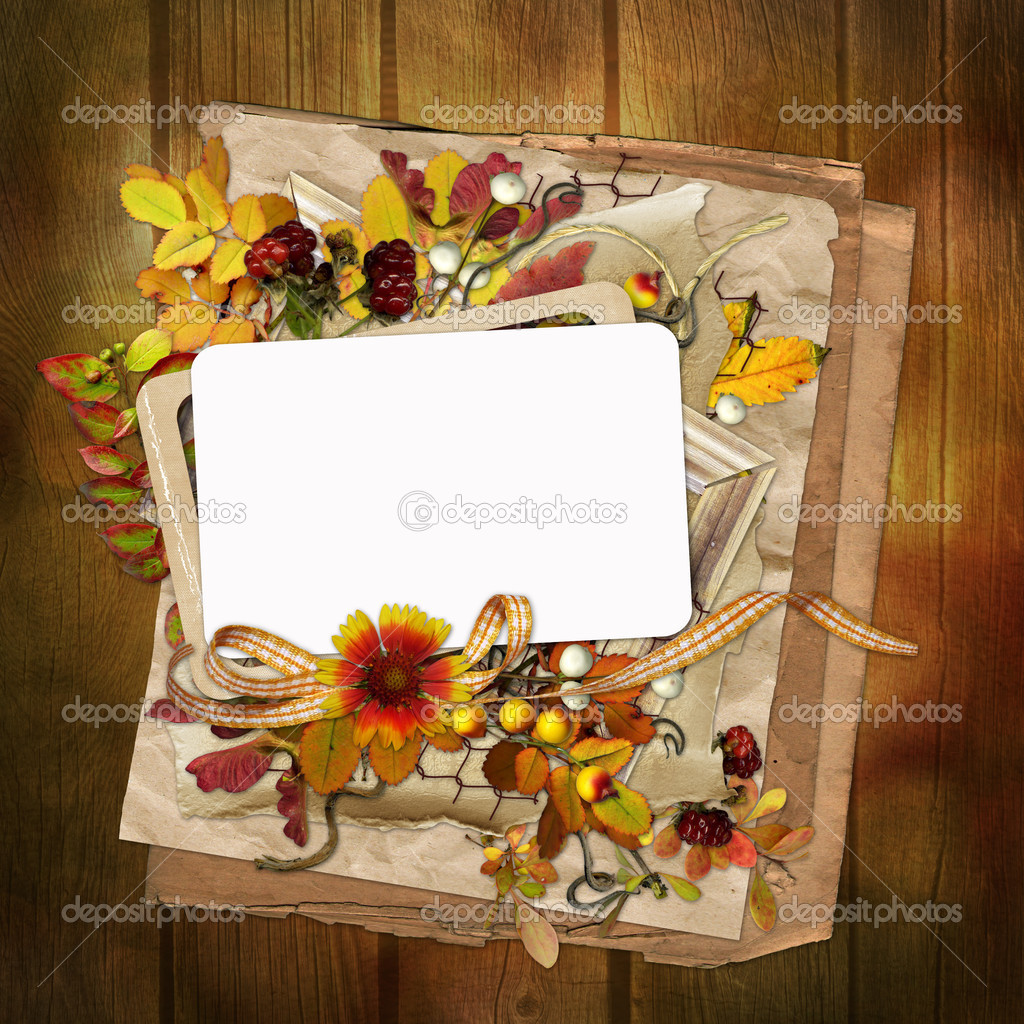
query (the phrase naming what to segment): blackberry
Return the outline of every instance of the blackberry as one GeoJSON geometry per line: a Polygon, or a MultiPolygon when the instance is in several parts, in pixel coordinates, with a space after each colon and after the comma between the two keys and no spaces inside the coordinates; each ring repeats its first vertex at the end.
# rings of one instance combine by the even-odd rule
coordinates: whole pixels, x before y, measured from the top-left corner
{"type": "Polygon", "coordinates": [[[677,832],[681,839],[694,845],[709,847],[724,847],[732,838],[732,821],[723,809],[704,811],[692,808],[684,813],[677,826],[677,832]]]}
{"type": "Polygon", "coordinates": [[[723,771],[727,777],[734,775],[744,779],[750,778],[761,768],[763,763],[760,750],[752,734],[746,726],[738,725],[729,729],[721,739],[721,745],[725,756],[723,760],[723,771]]]}

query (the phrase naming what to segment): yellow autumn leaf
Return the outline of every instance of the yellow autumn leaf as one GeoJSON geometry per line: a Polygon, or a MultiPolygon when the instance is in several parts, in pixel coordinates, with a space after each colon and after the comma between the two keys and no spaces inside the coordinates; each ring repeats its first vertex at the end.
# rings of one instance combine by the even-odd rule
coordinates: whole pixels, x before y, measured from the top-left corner
{"type": "Polygon", "coordinates": [[[270,232],[276,227],[283,225],[286,221],[297,218],[297,211],[295,205],[284,196],[274,193],[269,193],[260,196],[259,201],[266,219],[266,231],[270,232]]]}
{"type": "Polygon", "coordinates": [[[469,163],[453,150],[447,150],[431,158],[424,171],[424,186],[434,190],[435,199],[431,219],[435,225],[442,226],[447,223],[450,218],[449,202],[452,188],[458,173],[469,163]]]}
{"type": "Polygon", "coordinates": [[[172,352],[186,352],[195,350],[207,341],[217,321],[217,312],[203,302],[189,301],[175,304],[161,311],[157,319],[157,326],[172,333],[172,352]]]}
{"type": "Polygon", "coordinates": [[[721,305],[730,330],[735,339],[741,339],[745,337],[750,327],[757,308],[757,297],[755,293],[752,297],[738,301],[725,302],[721,305]]]}
{"type": "Polygon", "coordinates": [[[225,284],[230,281],[242,277],[246,272],[244,258],[250,247],[248,243],[235,239],[230,239],[223,242],[217,249],[213,256],[211,263],[211,277],[214,282],[225,284]]]}
{"type": "Polygon", "coordinates": [[[184,181],[180,178],[174,175],[168,173],[163,176],[163,180],[172,185],[179,193],[182,196],[185,203],[186,213],[185,220],[197,220],[197,212],[195,204],[192,197],[189,193],[184,181]]]}
{"type": "Polygon", "coordinates": [[[130,178],[121,184],[120,193],[123,206],[130,216],[139,221],[152,224],[161,228],[171,228],[185,219],[186,211],[185,204],[180,194],[168,183],[147,178],[130,178]]]}
{"type": "Polygon", "coordinates": [[[211,344],[240,343],[254,342],[255,334],[255,328],[253,322],[240,316],[234,315],[220,321],[214,326],[211,337],[211,344]]]}
{"type": "MultiPolygon", "coordinates": [[[[320,228],[321,235],[326,239],[335,234],[340,234],[349,239],[356,249],[356,262],[361,265],[364,257],[371,247],[365,234],[360,227],[347,220],[334,219],[323,223],[320,228]]],[[[322,253],[327,262],[332,262],[332,257],[329,249],[326,244],[322,248],[322,253]]]]}
{"type": "Polygon", "coordinates": [[[176,225],[166,232],[154,251],[153,260],[155,268],[163,270],[202,263],[212,252],[216,244],[216,239],[203,224],[195,221],[185,221],[176,225]]]}
{"type": "Polygon", "coordinates": [[[170,354],[172,345],[172,336],[167,330],[157,328],[148,330],[139,335],[129,346],[125,354],[125,366],[127,370],[135,372],[146,372],[160,359],[170,354]]]}
{"type": "Polygon", "coordinates": [[[708,406],[713,408],[722,394],[733,394],[749,406],[783,401],[786,393],[816,377],[822,361],[829,350],[816,345],[810,341],[793,336],[764,339],[751,346],[742,345],[724,361],[711,387],[708,400],[708,406]]]}
{"type": "Polygon", "coordinates": [[[226,190],[229,174],[229,159],[221,136],[215,136],[207,141],[204,147],[201,163],[202,167],[215,187],[223,194],[226,190]]]}
{"type": "Polygon", "coordinates": [[[131,178],[145,178],[155,180],[164,180],[164,175],[158,170],[150,166],[136,163],[132,163],[125,167],[125,173],[131,178]]]}
{"type": "Polygon", "coordinates": [[[237,237],[248,243],[252,243],[262,236],[267,230],[267,220],[259,199],[255,195],[249,194],[239,198],[232,207],[230,216],[232,228],[237,237]]]}
{"type": "Polygon", "coordinates": [[[242,276],[232,285],[230,293],[230,304],[232,309],[243,314],[247,314],[262,295],[262,290],[257,282],[249,276],[242,276]]]}
{"type": "Polygon", "coordinates": [[[196,206],[197,212],[197,220],[214,231],[218,231],[228,223],[229,215],[228,206],[221,193],[203,168],[195,168],[186,175],[186,187],[196,206]]]}
{"type": "Polygon", "coordinates": [[[190,288],[188,283],[177,270],[160,270],[155,267],[150,267],[140,272],[135,282],[142,296],[146,298],[152,298],[160,302],[170,303],[175,299],[186,300],[190,297],[190,288]]]}
{"type": "Polygon", "coordinates": [[[406,207],[397,185],[388,175],[382,174],[373,179],[362,198],[362,226],[368,241],[372,245],[383,240],[403,239],[411,243],[413,238],[408,220],[406,207]]]}
{"type": "Polygon", "coordinates": [[[191,286],[197,298],[205,302],[220,305],[227,300],[229,293],[229,288],[227,284],[214,281],[208,268],[192,278],[191,286]]]}

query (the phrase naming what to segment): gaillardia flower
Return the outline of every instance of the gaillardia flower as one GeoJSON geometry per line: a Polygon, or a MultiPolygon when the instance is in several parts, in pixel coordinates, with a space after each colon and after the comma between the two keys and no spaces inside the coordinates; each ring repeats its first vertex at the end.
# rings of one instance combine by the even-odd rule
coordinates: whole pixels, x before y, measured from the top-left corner
{"type": "Polygon", "coordinates": [[[338,627],[341,635],[332,637],[341,659],[320,660],[317,680],[336,689],[321,704],[331,718],[356,713],[353,738],[356,745],[363,748],[376,736],[380,745],[400,748],[419,731],[429,734],[441,732],[444,728],[438,717],[436,701],[463,702],[471,698],[471,691],[455,679],[469,667],[461,655],[435,656],[452,628],[441,620],[430,619],[415,607],[382,606],[379,619],[379,633],[367,615],[361,610],[338,627]]]}

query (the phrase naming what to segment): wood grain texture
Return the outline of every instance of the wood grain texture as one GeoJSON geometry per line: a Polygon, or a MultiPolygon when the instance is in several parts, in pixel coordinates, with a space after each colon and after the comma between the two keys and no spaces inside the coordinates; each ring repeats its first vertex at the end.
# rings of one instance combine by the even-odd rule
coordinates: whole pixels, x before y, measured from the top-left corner
{"type": "MultiPolygon", "coordinates": [[[[574,0],[564,3],[377,0],[353,2],[166,0],[38,3],[4,0],[3,267],[2,550],[0,687],[9,770],[4,806],[9,829],[3,877],[4,1017],[20,1021],[501,1020],[913,1021],[1014,1019],[1020,996],[1020,819],[998,780],[1019,780],[1024,559],[1021,339],[1022,90],[1018,61],[1024,30],[1017,2],[813,0],[574,0]],[[423,122],[419,111],[436,96],[449,103],[605,103],[606,131],[864,161],[868,197],[917,208],[918,234],[911,303],[960,305],[959,323],[909,325],[892,470],[892,494],[903,502],[962,503],[960,524],[894,523],[886,527],[874,620],[923,644],[916,663],[871,658],[864,696],[875,703],[931,701],[963,705],[960,723],[860,727],[841,901],[961,904],[961,924],[839,924],[832,939],[742,965],[699,972],[646,963],[630,954],[567,947],[553,971],[542,972],[512,943],[462,949],[296,918],[215,925],[82,924],[60,919],[66,903],[130,903],[142,891],[146,850],[115,838],[134,728],[110,723],[98,729],[62,720],[71,701],[129,703],[142,697],[156,594],[122,574],[87,525],[62,523],[58,510],[82,479],[79,437],[32,367],[43,356],[132,340],[132,325],[97,330],[61,316],[68,305],[135,302],[134,275],[148,262],[150,234],[124,216],[115,198],[119,168],[135,160],[188,168],[199,152],[189,124],[89,127],[60,119],[68,103],[197,103],[217,98],[423,122]],[[777,113],[785,103],[888,103],[893,94],[908,107],[923,100],[962,105],[961,123],[888,126],[782,124],[777,113]]],[[[589,131],[539,118],[518,129],[589,131]]],[[[474,130],[515,131],[503,122],[474,130]]]]}

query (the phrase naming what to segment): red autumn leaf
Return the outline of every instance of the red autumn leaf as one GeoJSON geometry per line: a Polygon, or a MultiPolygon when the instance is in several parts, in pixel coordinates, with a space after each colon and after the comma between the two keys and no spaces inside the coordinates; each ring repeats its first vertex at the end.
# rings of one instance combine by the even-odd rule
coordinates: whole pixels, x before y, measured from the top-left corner
{"type": "MultiPolygon", "coordinates": [[[[100,535],[111,551],[120,558],[127,558],[134,554],[152,546],[156,539],[157,528],[146,524],[126,523],[115,525],[101,531],[100,535]]],[[[172,610],[177,612],[177,605],[174,605],[172,610]]]]}
{"type": "Polygon", "coordinates": [[[113,447],[98,445],[78,449],[89,469],[106,476],[122,476],[126,471],[131,472],[138,466],[138,462],[135,458],[119,452],[113,447]]]}
{"type": "Polygon", "coordinates": [[[603,705],[604,723],[613,736],[628,740],[632,743],[644,745],[654,737],[656,731],[651,717],[644,714],[632,705],[621,703],[610,702],[603,705]]]}
{"type": "Polygon", "coordinates": [[[656,856],[667,859],[675,856],[681,849],[682,841],[675,826],[669,825],[658,833],[653,842],[652,849],[656,856]]]}
{"type": "Polygon", "coordinates": [[[135,467],[130,476],[130,481],[137,486],[146,489],[152,488],[152,484],[148,469],[148,462],[143,462],[135,467]]]}
{"type": "Polygon", "coordinates": [[[752,842],[742,833],[738,831],[733,831],[731,841],[724,847],[727,852],[729,862],[743,868],[753,867],[757,860],[757,852],[752,842]]]}
{"type": "Polygon", "coordinates": [[[548,861],[542,860],[535,863],[525,865],[529,874],[535,880],[547,884],[557,881],[558,876],[555,867],[548,861]]]}
{"type": "Polygon", "coordinates": [[[519,225],[519,211],[514,207],[503,207],[495,212],[485,223],[480,232],[481,237],[488,240],[493,240],[507,236],[519,225]]]}
{"type": "Polygon", "coordinates": [[[287,820],[283,830],[285,835],[300,847],[305,846],[308,839],[308,832],[306,810],[307,786],[299,771],[299,767],[293,758],[291,772],[282,772],[275,788],[282,795],[277,804],[277,809],[287,820]]]}
{"type": "Polygon", "coordinates": [[[361,750],[354,742],[352,716],[311,722],[303,728],[299,746],[299,763],[303,774],[314,791],[320,794],[328,794],[340,790],[350,779],[360,760],[361,750]]]}
{"type": "Polygon", "coordinates": [[[108,444],[117,438],[116,427],[119,417],[117,409],[103,402],[69,402],[68,410],[75,425],[81,434],[94,444],[108,444]]]}
{"type": "Polygon", "coordinates": [[[368,747],[370,764],[376,774],[387,784],[396,785],[412,772],[418,762],[423,738],[421,733],[417,731],[402,747],[396,749],[382,744],[376,734],[368,747]]]}
{"type": "Polygon", "coordinates": [[[434,210],[435,196],[433,189],[424,186],[424,171],[407,168],[407,156],[403,153],[382,150],[380,156],[382,165],[396,184],[411,212],[420,219],[430,220],[429,214],[434,210]]]}
{"type": "Polygon", "coordinates": [[[554,806],[561,818],[565,829],[569,832],[579,831],[585,822],[583,804],[576,788],[576,778],[568,766],[560,766],[551,772],[547,785],[549,800],[554,806]]]}
{"type": "Polygon", "coordinates": [[[568,832],[552,800],[548,800],[538,822],[537,835],[540,856],[546,860],[550,860],[558,854],[565,844],[568,832]]]}
{"type": "Polygon", "coordinates": [[[177,352],[164,357],[157,362],[145,375],[140,384],[140,388],[156,377],[190,368],[197,355],[195,352],[177,352]]]}
{"type": "Polygon", "coordinates": [[[86,498],[94,505],[105,505],[112,508],[121,505],[130,505],[139,499],[144,491],[137,487],[129,480],[119,476],[112,477],[101,477],[82,484],[79,489],[86,498]]]}
{"type": "Polygon", "coordinates": [[[501,791],[513,791],[517,788],[516,769],[516,757],[523,748],[520,744],[504,741],[500,741],[493,746],[485,757],[482,767],[483,772],[487,780],[492,786],[501,791]]]}
{"type": "Polygon", "coordinates": [[[192,723],[197,721],[185,711],[179,708],[170,700],[166,698],[159,698],[146,710],[146,715],[158,721],[176,724],[192,723]]]}
{"type": "Polygon", "coordinates": [[[219,788],[235,793],[246,790],[259,781],[271,766],[277,743],[273,737],[265,733],[246,743],[225,749],[200,755],[189,763],[186,770],[196,776],[198,787],[206,793],[219,788]]]}
{"type": "Polygon", "coordinates": [[[220,725],[211,725],[210,730],[213,735],[221,739],[228,739],[238,737],[246,734],[252,731],[252,729],[246,728],[236,728],[220,725]]]}
{"type": "Polygon", "coordinates": [[[511,849],[514,850],[520,846],[525,835],[527,827],[526,824],[520,824],[506,829],[505,836],[506,841],[511,849]]]}
{"type": "Polygon", "coordinates": [[[490,205],[492,198],[490,189],[491,178],[501,173],[511,172],[518,174],[522,168],[521,162],[510,162],[503,154],[495,152],[489,155],[483,163],[472,163],[463,168],[453,182],[449,204],[450,219],[455,222],[474,221],[484,213],[490,205]]]}
{"type": "Polygon", "coordinates": [[[97,357],[82,353],[73,353],[41,360],[35,368],[65,398],[71,401],[102,401],[111,397],[119,391],[120,386],[115,373],[108,364],[97,357]]]}
{"type": "Polygon", "coordinates": [[[694,845],[689,849],[684,862],[684,871],[687,878],[695,882],[701,880],[711,869],[711,860],[707,848],[700,845],[694,845]]]}
{"type": "Polygon", "coordinates": [[[533,795],[541,790],[547,780],[549,772],[549,766],[546,753],[535,747],[528,747],[520,750],[515,759],[516,788],[525,795],[533,795]]]}
{"type": "Polygon", "coordinates": [[[492,152],[484,161],[482,166],[490,178],[499,174],[508,173],[520,174],[522,170],[522,163],[518,161],[509,161],[505,154],[498,152],[492,152]]]}
{"type": "Polygon", "coordinates": [[[184,641],[184,634],[177,602],[168,611],[165,617],[164,630],[165,637],[172,649],[177,649],[184,641]]]}
{"type": "Polygon", "coordinates": [[[138,415],[136,407],[131,407],[121,412],[117,417],[114,427],[114,432],[113,436],[114,440],[119,440],[137,431],[138,415]]]}
{"type": "MultiPolygon", "coordinates": [[[[574,215],[580,211],[582,204],[582,197],[570,196],[565,202],[557,195],[547,201],[546,208],[549,214],[549,224],[553,224],[562,219],[574,215]]],[[[517,243],[531,239],[540,231],[543,225],[543,212],[539,206],[522,225],[516,236],[517,243]]]]}
{"type": "Polygon", "coordinates": [[[628,740],[620,738],[607,739],[593,736],[582,739],[569,751],[574,759],[600,766],[613,775],[624,767],[632,757],[634,748],[628,740]]]}
{"type": "Polygon", "coordinates": [[[578,242],[569,245],[552,256],[541,256],[532,261],[530,265],[518,271],[499,289],[491,303],[523,298],[581,285],[584,280],[583,269],[594,247],[594,242],[578,242]]]}
{"type": "Polygon", "coordinates": [[[123,563],[122,568],[130,575],[145,582],[156,582],[167,576],[169,571],[166,562],[164,550],[159,542],[159,533],[156,544],[132,555],[123,563]]]}

